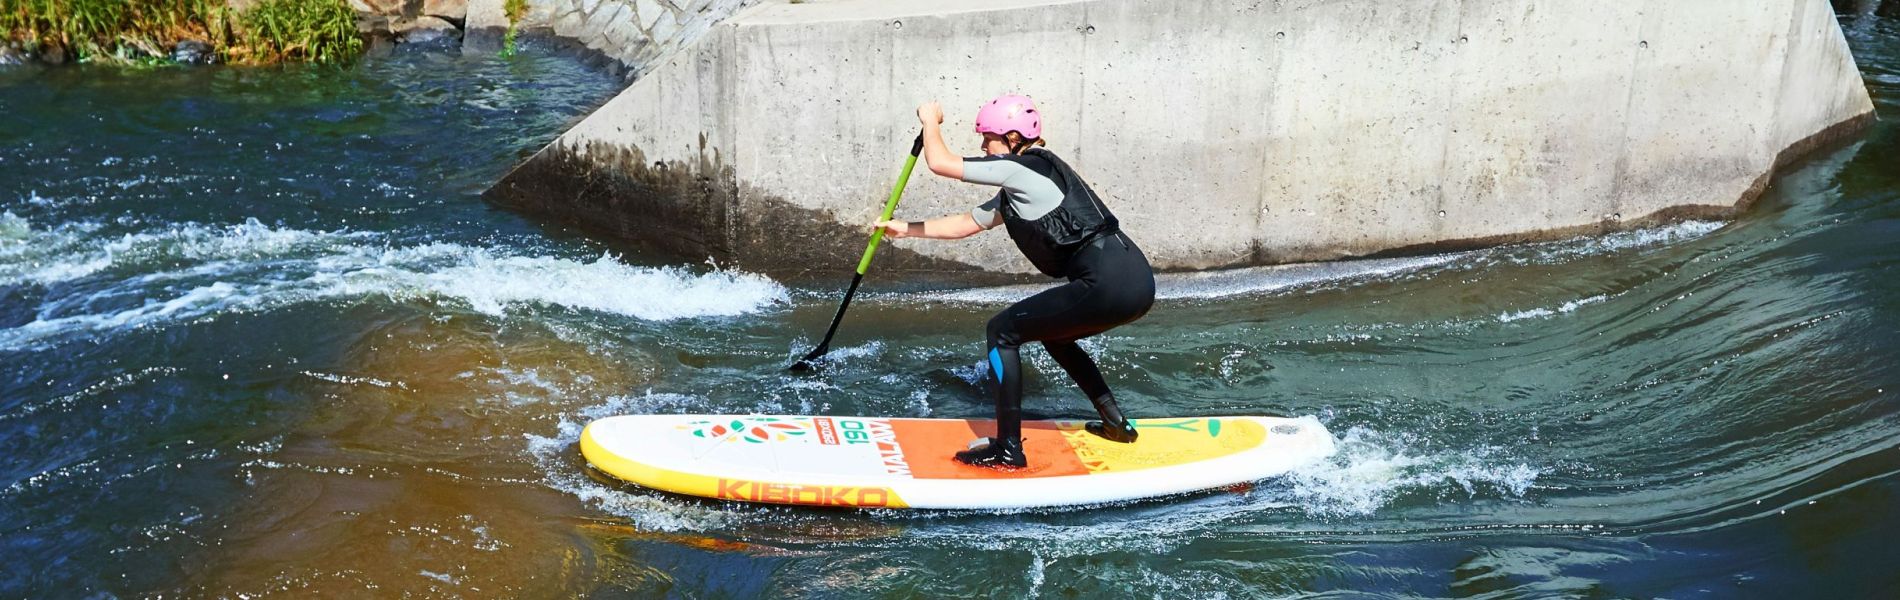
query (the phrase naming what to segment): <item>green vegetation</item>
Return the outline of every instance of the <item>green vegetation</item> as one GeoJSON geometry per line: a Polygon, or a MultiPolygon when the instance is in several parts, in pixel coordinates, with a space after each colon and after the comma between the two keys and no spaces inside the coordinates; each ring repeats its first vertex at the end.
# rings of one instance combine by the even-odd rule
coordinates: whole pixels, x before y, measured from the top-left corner
{"type": "Polygon", "coordinates": [[[342,63],[352,61],[362,50],[363,42],[356,32],[354,11],[342,0],[264,0],[240,16],[243,43],[232,46],[230,54],[240,62],[269,63],[296,60],[323,63],[342,63]]]}
{"type": "Polygon", "coordinates": [[[364,44],[356,32],[353,12],[343,0],[262,0],[243,13],[234,12],[221,0],[0,0],[0,34],[34,52],[87,62],[133,64],[169,61],[173,45],[185,40],[197,40],[222,61],[239,64],[267,64],[286,61],[337,63],[352,61],[364,44]]]}
{"type": "Polygon", "coordinates": [[[509,26],[504,35],[502,48],[500,54],[504,57],[511,56],[515,53],[518,30],[516,25],[526,12],[526,0],[505,0],[503,8],[509,22],[509,26]]]}

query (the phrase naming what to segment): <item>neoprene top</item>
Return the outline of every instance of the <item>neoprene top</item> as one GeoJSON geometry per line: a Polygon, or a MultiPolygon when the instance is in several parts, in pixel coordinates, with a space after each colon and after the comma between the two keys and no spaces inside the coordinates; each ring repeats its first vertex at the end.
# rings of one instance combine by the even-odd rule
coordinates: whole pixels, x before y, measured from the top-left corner
{"type": "Polygon", "coordinates": [[[997,186],[1002,188],[996,196],[971,210],[971,217],[984,229],[994,228],[1004,222],[999,210],[1001,203],[1006,200],[1013,203],[1016,212],[1024,218],[1033,220],[1042,217],[1060,206],[1065,194],[1054,180],[1054,171],[1047,161],[1023,161],[1001,155],[964,159],[963,182],[997,186]]]}

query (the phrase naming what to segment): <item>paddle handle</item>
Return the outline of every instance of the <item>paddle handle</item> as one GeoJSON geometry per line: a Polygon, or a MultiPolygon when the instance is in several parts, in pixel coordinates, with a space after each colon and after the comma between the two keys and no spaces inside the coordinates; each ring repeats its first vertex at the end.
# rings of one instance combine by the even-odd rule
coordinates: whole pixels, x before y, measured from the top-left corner
{"type": "MultiPolygon", "coordinates": [[[[923,137],[920,132],[914,142],[913,147],[887,200],[881,213],[880,221],[890,220],[899,201],[921,152],[923,143],[923,137]]],[[[867,272],[870,263],[883,237],[884,230],[880,227],[873,231],[867,246],[855,271],[857,275],[862,276],[867,272]]]]}

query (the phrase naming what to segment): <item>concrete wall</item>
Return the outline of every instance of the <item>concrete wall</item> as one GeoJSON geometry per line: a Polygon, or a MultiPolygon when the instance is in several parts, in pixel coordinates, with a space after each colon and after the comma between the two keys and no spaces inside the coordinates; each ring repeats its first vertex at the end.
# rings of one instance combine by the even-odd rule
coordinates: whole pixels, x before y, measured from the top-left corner
{"type": "MultiPolygon", "coordinates": [[[[488,195],[493,201],[683,255],[783,275],[848,268],[917,128],[912,108],[924,100],[943,100],[952,149],[974,152],[979,138],[969,130],[976,106],[1000,92],[1021,92],[1039,100],[1048,144],[1088,177],[1160,268],[1193,269],[1423,251],[1596,232],[1689,216],[1726,216],[1758,195],[1778,163],[1870,123],[1873,109],[1827,0],[1306,0],[1203,2],[1160,0],[967,0],[950,5],[922,0],[837,0],[756,5],[712,28],[500,182],[488,195]]],[[[1000,232],[957,242],[902,239],[878,269],[1030,273],[1000,232]]],[[[983,189],[934,177],[919,169],[898,213],[913,220],[967,209],[987,196],[983,189]]]]}

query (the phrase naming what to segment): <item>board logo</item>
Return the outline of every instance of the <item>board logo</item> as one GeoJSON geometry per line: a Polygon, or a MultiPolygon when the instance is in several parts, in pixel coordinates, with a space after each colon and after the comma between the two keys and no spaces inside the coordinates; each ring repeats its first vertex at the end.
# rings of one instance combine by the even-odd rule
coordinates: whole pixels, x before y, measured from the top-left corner
{"type": "Polygon", "coordinates": [[[897,443],[895,430],[888,421],[880,419],[847,419],[836,420],[840,435],[846,445],[872,445],[878,453],[881,464],[889,475],[912,475],[900,445],[897,443]]]}
{"type": "Polygon", "coordinates": [[[867,507],[887,507],[891,505],[891,493],[888,488],[876,487],[806,485],[782,484],[720,478],[718,482],[716,497],[721,499],[788,504],[823,506],[867,507]]]}
{"type": "Polygon", "coordinates": [[[1207,419],[1191,418],[1168,420],[1144,419],[1131,421],[1139,429],[1171,429],[1199,433],[1204,433],[1209,437],[1219,438],[1223,428],[1221,419],[1207,419]]]}
{"type": "Polygon", "coordinates": [[[834,420],[828,417],[818,417],[813,419],[813,424],[816,431],[819,442],[824,445],[840,445],[839,436],[834,420]]]}
{"type": "Polygon", "coordinates": [[[742,440],[749,443],[782,442],[808,435],[808,424],[805,419],[785,419],[773,417],[747,417],[727,419],[691,421],[679,427],[688,431],[695,437],[720,440],[730,442],[742,440]]]}

